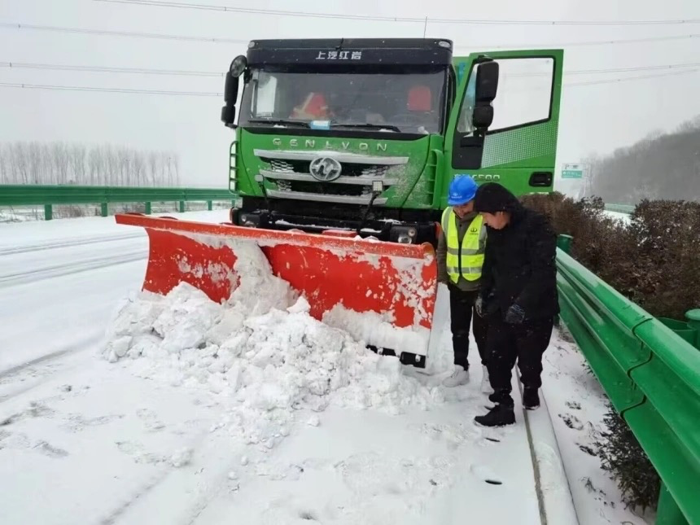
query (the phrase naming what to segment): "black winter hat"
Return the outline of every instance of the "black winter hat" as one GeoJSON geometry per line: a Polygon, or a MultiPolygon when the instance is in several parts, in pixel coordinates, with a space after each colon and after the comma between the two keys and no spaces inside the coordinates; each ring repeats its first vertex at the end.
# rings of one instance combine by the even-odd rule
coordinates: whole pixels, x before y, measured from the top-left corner
{"type": "Polygon", "coordinates": [[[474,207],[477,212],[495,213],[499,211],[507,211],[512,212],[520,209],[521,205],[516,196],[503,186],[497,183],[485,183],[478,188],[475,198],[474,207]]]}

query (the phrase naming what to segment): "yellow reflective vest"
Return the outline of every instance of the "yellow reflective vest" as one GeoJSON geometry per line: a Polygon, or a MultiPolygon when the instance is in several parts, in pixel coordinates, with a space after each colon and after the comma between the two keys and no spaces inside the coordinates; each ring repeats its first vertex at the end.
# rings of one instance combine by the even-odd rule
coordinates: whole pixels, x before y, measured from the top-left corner
{"type": "Polygon", "coordinates": [[[460,275],[469,281],[474,281],[480,278],[484,261],[485,233],[483,226],[483,216],[479,214],[472,220],[462,240],[461,248],[459,244],[457,218],[451,206],[443,211],[441,224],[445,235],[447,248],[446,261],[447,274],[452,282],[456,284],[459,280],[460,275]]]}

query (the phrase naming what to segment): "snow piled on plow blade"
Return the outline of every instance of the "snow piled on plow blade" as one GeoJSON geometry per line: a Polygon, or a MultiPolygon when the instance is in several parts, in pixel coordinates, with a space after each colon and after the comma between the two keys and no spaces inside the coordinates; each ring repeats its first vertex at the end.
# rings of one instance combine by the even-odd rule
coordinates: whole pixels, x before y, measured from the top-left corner
{"type": "MultiPolygon", "coordinates": [[[[282,232],[239,227],[227,224],[209,224],[128,214],[116,216],[117,223],[145,227],[149,237],[149,260],[143,290],[165,295],[183,282],[201,290],[213,301],[221,304],[230,302],[237,290],[259,280],[254,277],[260,272],[270,273],[290,285],[291,300],[303,296],[309,304],[309,315],[327,325],[347,331],[354,339],[377,348],[393,350],[397,355],[406,352],[422,356],[427,355],[437,288],[437,271],[434,250],[430,245],[409,245],[291,231],[282,232]],[[251,255],[251,250],[265,254],[262,258],[251,255]]],[[[271,300],[280,295],[278,290],[264,294],[271,300]]]]}
{"type": "MultiPolygon", "coordinates": [[[[431,405],[445,402],[441,389],[421,384],[417,379],[404,375],[399,360],[378,355],[368,350],[349,333],[316,319],[311,315],[312,305],[283,279],[272,274],[268,259],[256,242],[236,242],[236,263],[229,271],[238,284],[226,301],[218,302],[187,282],[180,282],[166,293],[156,293],[146,290],[122,303],[109,328],[102,354],[109,362],[132,361],[132,371],[138,376],[176,386],[198,389],[215,394],[227,404],[226,414],[216,425],[248,444],[260,445],[262,451],[274,448],[289,434],[299,408],[321,413],[331,406],[362,410],[370,408],[391,414],[398,414],[408,407],[427,409],[431,405]]],[[[332,314],[346,322],[353,317],[339,308],[332,314]]],[[[205,270],[195,278],[202,279],[207,275],[205,270]]]]}

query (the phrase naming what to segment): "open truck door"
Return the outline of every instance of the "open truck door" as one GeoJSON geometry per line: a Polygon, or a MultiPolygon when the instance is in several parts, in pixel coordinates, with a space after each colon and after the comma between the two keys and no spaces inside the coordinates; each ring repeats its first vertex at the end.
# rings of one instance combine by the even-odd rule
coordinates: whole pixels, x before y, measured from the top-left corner
{"type": "MultiPolygon", "coordinates": [[[[535,192],[549,192],[553,190],[562,86],[563,50],[524,50],[475,53],[455,60],[459,81],[456,100],[453,107],[445,140],[445,155],[448,173],[443,182],[445,186],[457,175],[470,175],[478,182],[498,182],[517,195],[535,192]]],[[[442,207],[446,207],[446,192],[442,191],[442,207]]]]}

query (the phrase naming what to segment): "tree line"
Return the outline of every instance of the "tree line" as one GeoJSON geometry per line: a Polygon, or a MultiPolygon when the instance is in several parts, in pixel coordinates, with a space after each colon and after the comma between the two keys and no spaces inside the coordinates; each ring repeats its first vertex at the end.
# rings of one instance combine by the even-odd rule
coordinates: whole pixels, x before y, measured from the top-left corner
{"type": "Polygon", "coordinates": [[[700,115],[685,122],[669,133],[655,131],[640,141],[629,147],[617,149],[609,156],[592,156],[585,160],[588,170],[588,189],[585,194],[600,197],[606,202],[636,204],[644,199],[655,200],[677,200],[700,201],[700,115]]]}
{"type": "Polygon", "coordinates": [[[84,144],[74,144],[62,142],[16,142],[0,144],[0,184],[65,185],[65,184],[106,186],[162,186],[171,187],[180,185],[180,168],[177,154],[167,151],[144,151],[126,147],[107,145],[88,146],[84,144]]]}

